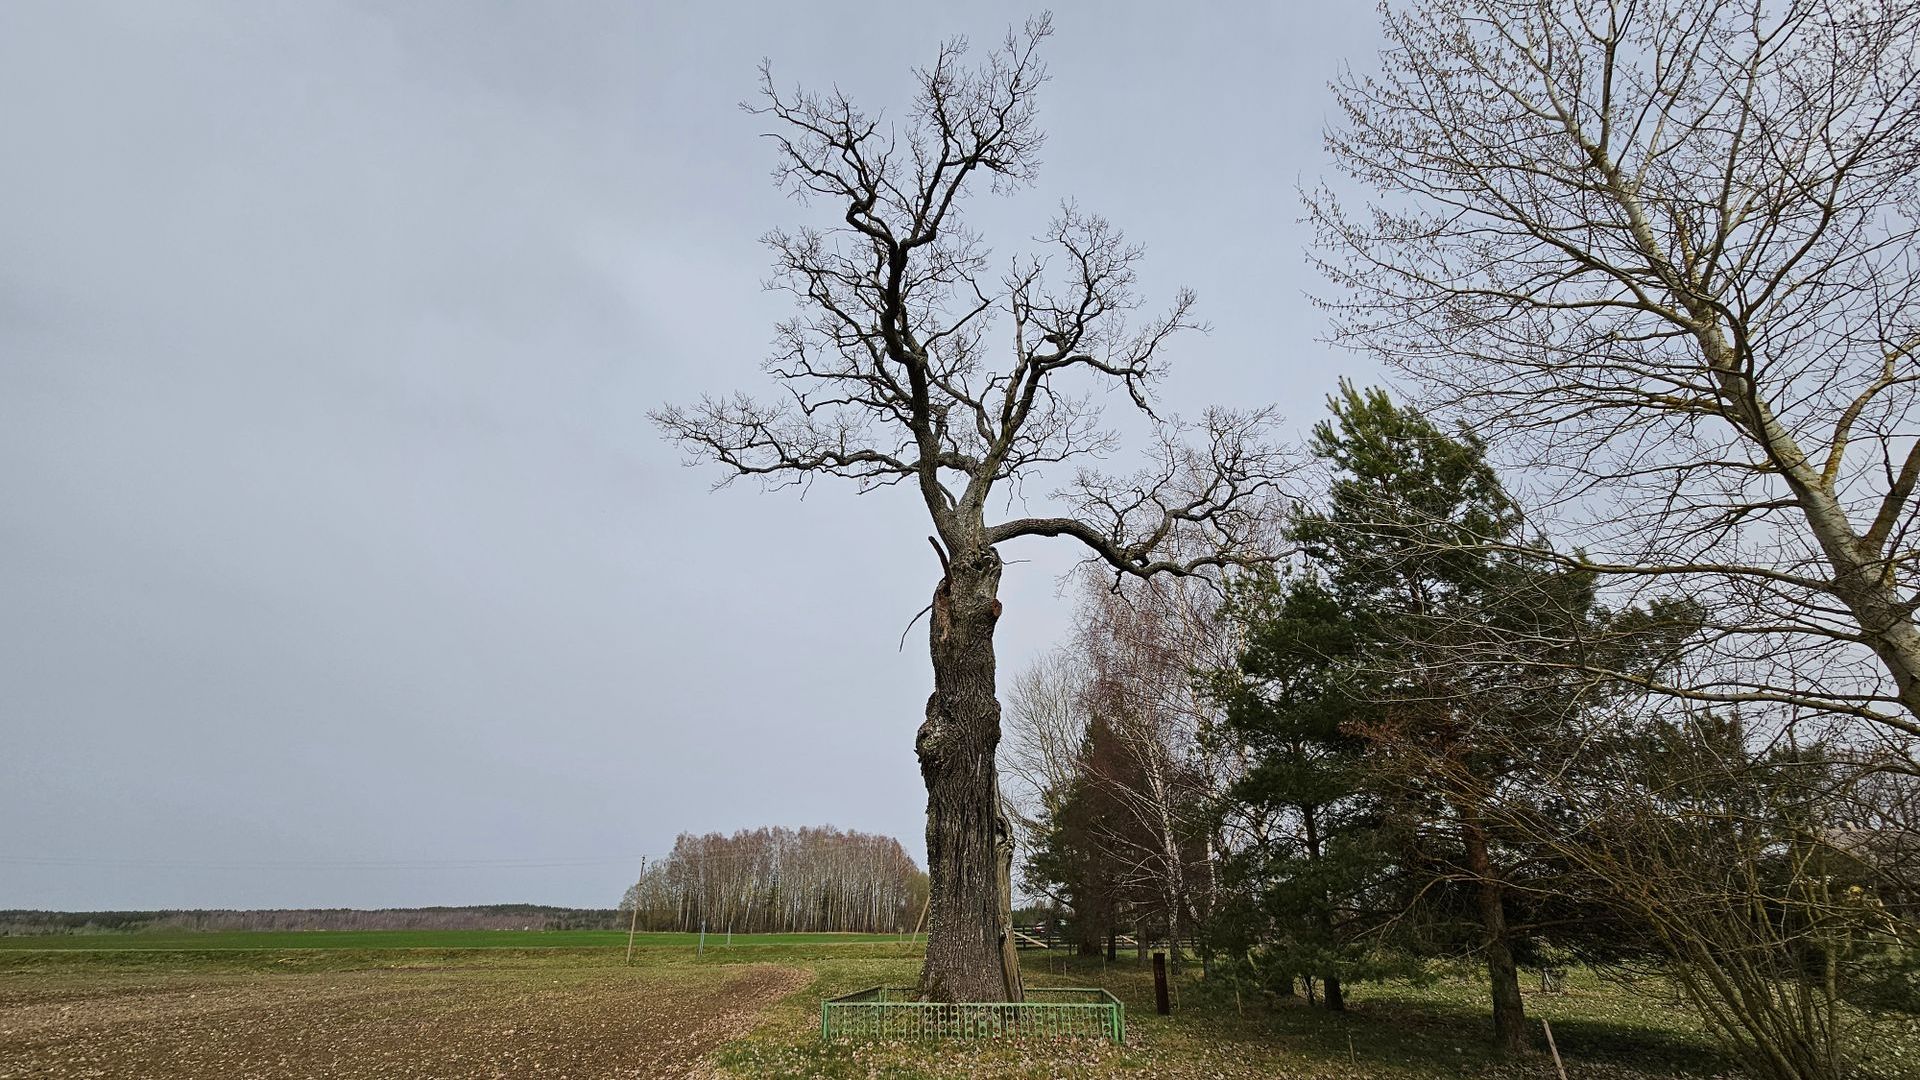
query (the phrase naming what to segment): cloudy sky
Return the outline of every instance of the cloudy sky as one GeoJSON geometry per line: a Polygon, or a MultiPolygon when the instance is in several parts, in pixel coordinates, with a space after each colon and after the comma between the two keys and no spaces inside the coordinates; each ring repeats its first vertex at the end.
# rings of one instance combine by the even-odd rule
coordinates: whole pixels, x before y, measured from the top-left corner
{"type": "MultiPolygon", "coordinates": [[[[828,480],[802,498],[742,484],[714,493],[715,468],[687,468],[644,418],[648,409],[710,391],[767,388],[758,367],[786,301],[764,291],[766,230],[821,218],[773,189],[763,121],[738,110],[766,56],[784,84],[838,85],[858,101],[904,113],[914,67],[950,34],[990,45],[1032,8],[994,4],[139,2],[25,1],[0,5],[0,833],[0,907],[357,906],[525,901],[610,906],[644,854],[666,850],[677,832],[827,823],[894,834],[920,853],[924,798],[910,744],[931,682],[923,647],[896,645],[937,578],[921,509],[905,489],[860,497],[828,480]]],[[[1296,190],[1327,172],[1319,141],[1339,65],[1369,66],[1377,46],[1370,4],[1092,5],[1058,7],[1041,112],[1049,137],[1036,190],[970,212],[999,255],[1024,251],[1062,197],[1109,216],[1149,251],[1142,285],[1153,299],[1192,285],[1213,333],[1180,342],[1165,399],[1177,410],[1277,402],[1296,428],[1313,421],[1340,373],[1373,374],[1320,342],[1296,190]]],[[[1009,550],[1003,671],[1049,646],[1071,614],[1058,583],[1076,553],[1059,541],[1009,550]]]]}

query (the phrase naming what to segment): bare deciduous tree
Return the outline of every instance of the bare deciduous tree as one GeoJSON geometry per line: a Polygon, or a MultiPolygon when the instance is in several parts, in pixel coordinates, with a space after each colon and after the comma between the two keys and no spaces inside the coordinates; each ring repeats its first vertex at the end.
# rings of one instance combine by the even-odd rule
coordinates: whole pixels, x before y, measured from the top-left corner
{"type": "Polygon", "coordinates": [[[1086,718],[1082,704],[1090,672],[1080,654],[1064,645],[1041,655],[1016,675],[1008,692],[1005,740],[1000,756],[1011,784],[1004,794],[1026,841],[1056,807],[1048,805],[1074,781],[1075,766],[1086,732],[1086,718]]]}
{"type": "Polygon", "coordinates": [[[1069,536],[1121,573],[1181,574],[1246,558],[1256,497],[1272,486],[1279,458],[1262,442],[1267,415],[1212,412],[1193,430],[1155,418],[1150,403],[1169,339],[1192,326],[1193,296],[1183,291],[1164,313],[1134,323],[1137,249],[1104,219],[1066,205],[1044,236],[1049,254],[1015,257],[997,270],[960,210],[981,184],[1004,191],[1033,181],[1040,160],[1034,96],[1046,77],[1035,52],[1051,28],[1043,16],[1013,34],[979,66],[966,67],[964,41],[949,41],[917,76],[919,92],[903,126],[869,115],[839,93],[782,92],[765,71],[757,113],[772,122],[779,183],[803,201],[831,209],[832,226],[771,232],[776,286],[795,295],[800,312],[780,326],[768,370],[783,386],[777,403],[737,395],[658,411],[655,421],[695,455],[780,485],[827,474],[854,480],[864,491],[908,481],[929,510],[943,571],[931,603],[930,640],[935,686],[915,742],[928,794],[929,940],[919,992],[930,1001],[1019,999],[1021,988],[1010,920],[1012,832],[997,789],[995,754],[1001,733],[993,648],[1002,565],[998,545],[1026,536],[1069,536]],[[1063,490],[1059,514],[990,521],[992,498],[1051,468],[1117,449],[1118,433],[1102,421],[1099,390],[1119,390],[1155,427],[1152,462],[1136,476],[1112,480],[1084,470],[1063,490]]]}
{"type": "MultiPolygon", "coordinates": [[[[1222,598],[1218,581],[1195,576],[1140,581],[1088,573],[1071,643],[1041,658],[1017,678],[1008,703],[1009,762],[1029,833],[1072,829],[1057,842],[1097,862],[1097,873],[1062,856],[1044,861],[1039,873],[1085,874],[1089,881],[1027,879],[1030,887],[1069,886],[1068,894],[1108,899],[1092,878],[1124,897],[1141,951],[1161,928],[1175,942],[1186,940],[1209,918],[1218,892],[1215,857],[1220,849],[1219,818],[1227,787],[1239,775],[1240,763],[1221,752],[1220,740],[1210,737],[1218,723],[1218,706],[1199,684],[1202,674],[1232,660],[1235,628],[1218,617],[1222,598]]],[[[1171,956],[1177,972],[1185,960],[1177,948],[1171,956]]]]}
{"type": "Polygon", "coordinates": [[[1698,703],[1768,702],[1872,721],[1867,728],[1901,741],[1920,735],[1920,584],[1915,551],[1919,324],[1920,4],[1905,0],[1421,0],[1384,10],[1389,48],[1379,75],[1345,78],[1337,88],[1345,119],[1327,138],[1339,168],[1382,196],[1358,210],[1321,191],[1310,199],[1322,265],[1344,292],[1329,299],[1338,335],[1422,382],[1435,405],[1509,438],[1508,452],[1553,472],[1566,530],[1590,545],[1582,564],[1699,597],[1714,623],[1704,638],[1720,661],[1703,681],[1660,688],[1698,703]]]}
{"type": "MultiPolygon", "coordinates": [[[[1213,880],[1217,804],[1234,776],[1211,752],[1208,735],[1217,722],[1218,706],[1199,686],[1200,675],[1232,660],[1231,630],[1217,618],[1220,594],[1206,583],[1185,579],[1089,589],[1080,614],[1078,644],[1091,669],[1085,708],[1108,719],[1112,733],[1133,768],[1108,778],[1110,799],[1128,819],[1109,830],[1108,849],[1132,885],[1156,897],[1171,940],[1178,944],[1210,914],[1217,883],[1213,880]]],[[[1172,951],[1176,970],[1183,964],[1178,947],[1172,951]]]]}
{"type": "Polygon", "coordinates": [[[914,928],[925,900],[926,879],[895,838],[825,827],[793,829],[776,826],[732,834],[679,835],[670,856],[653,864],[623,898],[620,909],[635,912],[634,924],[649,930],[695,931],[702,927],[744,933],[836,932],[903,933],[914,928]]]}
{"type": "MultiPolygon", "coordinates": [[[[1773,1080],[1824,1080],[1871,1073],[1865,1060],[1892,1042],[1882,1024],[1901,1023],[1913,1001],[1870,1001],[1876,967],[1914,941],[1913,926],[1885,901],[1900,897],[1859,848],[1894,835],[1846,823],[1845,816],[1877,773],[1873,764],[1760,740],[1736,717],[1700,713],[1665,715],[1672,702],[1654,698],[1585,712],[1559,738],[1518,747],[1535,760],[1534,786],[1491,805],[1490,816],[1537,854],[1563,865],[1562,886],[1589,893],[1629,925],[1642,928],[1664,960],[1659,969],[1748,1074],[1773,1080]]],[[[1442,789],[1470,788],[1478,782],[1436,762],[1433,782],[1442,789]]]]}

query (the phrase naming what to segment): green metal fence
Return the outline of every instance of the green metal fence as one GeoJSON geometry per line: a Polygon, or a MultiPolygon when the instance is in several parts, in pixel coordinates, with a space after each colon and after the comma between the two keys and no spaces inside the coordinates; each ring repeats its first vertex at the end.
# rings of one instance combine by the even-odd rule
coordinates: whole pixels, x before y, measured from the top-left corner
{"type": "Polygon", "coordinates": [[[1125,1037],[1124,1006],[1109,992],[1100,988],[1028,987],[1024,1001],[1016,1003],[939,1003],[914,1000],[915,991],[911,988],[878,986],[822,1002],[821,1031],[823,1039],[915,1039],[1013,1037],[1052,1040],[1096,1038],[1122,1044],[1125,1037]]]}

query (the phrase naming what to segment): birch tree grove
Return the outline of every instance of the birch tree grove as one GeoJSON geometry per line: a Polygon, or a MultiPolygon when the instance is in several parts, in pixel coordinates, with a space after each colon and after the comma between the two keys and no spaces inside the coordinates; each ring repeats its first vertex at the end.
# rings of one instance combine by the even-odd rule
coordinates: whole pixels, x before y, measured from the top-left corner
{"type": "Polygon", "coordinates": [[[694,456],[779,486],[826,475],[851,479],[862,492],[907,483],[928,511],[942,574],[932,596],[929,642],[935,685],[914,743],[928,792],[929,939],[919,993],[930,1001],[1018,1000],[1022,994],[1011,923],[1012,829],[998,793],[995,754],[1000,736],[994,649],[1003,544],[1024,537],[1070,537],[1122,574],[1186,573],[1247,559],[1259,495],[1272,488],[1280,459],[1263,443],[1267,414],[1211,413],[1191,427],[1155,415],[1152,394],[1169,340],[1193,326],[1193,295],[1182,291],[1162,313],[1134,321],[1137,249],[1104,219],[1066,204],[1046,229],[1043,252],[995,261],[961,214],[982,187],[1004,192],[1035,180],[1042,140],[1034,104],[1045,74],[1036,52],[1051,28],[1042,16],[971,67],[964,41],[949,41],[916,77],[919,92],[900,122],[867,113],[838,92],[781,91],[767,70],[754,113],[769,122],[780,186],[821,211],[823,225],[770,232],[775,286],[792,294],[800,310],[778,328],[767,370],[782,387],[775,403],[738,395],[658,410],[653,419],[694,456]],[[1147,467],[1120,480],[1081,470],[1058,494],[1051,514],[994,521],[988,507],[1052,470],[1116,451],[1121,439],[1100,415],[1103,390],[1134,407],[1153,433],[1147,467]]]}
{"type": "Polygon", "coordinates": [[[844,932],[905,933],[914,929],[926,897],[926,877],[894,838],[827,828],[764,828],[732,834],[680,835],[669,857],[651,866],[621,901],[622,911],[637,911],[636,923],[641,929],[692,932],[701,928],[746,933],[844,932]]]}
{"type": "Polygon", "coordinates": [[[1310,198],[1337,336],[1415,378],[1437,410],[1466,419],[1548,480],[1561,533],[1580,536],[1588,551],[1567,561],[1700,600],[1710,615],[1698,679],[1656,687],[1693,703],[1765,703],[1851,719],[1897,743],[1920,736],[1920,657],[1915,544],[1920,324],[1920,201],[1920,4],[1905,0],[1426,0],[1383,8],[1389,47],[1378,75],[1345,77],[1337,87],[1343,117],[1326,139],[1337,167],[1376,195],[1360,208],[1320,191],[1310,198]]]}

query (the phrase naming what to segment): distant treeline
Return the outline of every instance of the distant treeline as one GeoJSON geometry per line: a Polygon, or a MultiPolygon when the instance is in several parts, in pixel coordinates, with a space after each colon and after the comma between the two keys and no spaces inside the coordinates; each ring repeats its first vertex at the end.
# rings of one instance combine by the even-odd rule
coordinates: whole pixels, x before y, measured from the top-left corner
{"type": "Polygon", "coordinates": [[[830,828],[764,828],[732,834],[680,835],[670,856],[648,868],[642,880],[626,892],[620,910],[638,912],[638,926],[651,930],[697,930],[704,921],[710,929],[745,933],[830,932],[899,932],[911,930],[927,897],[927,877],[894,838],[830,828]]]}
{"type": "Polygon", "coordinates": [[[602,909],[580,909],[528,904],[507,904],[448,907],[362,909],[177,910],[68,912],[29,910],[0,910],[0,936],[139,932],[143,931],[324,930],[545,930],[625,928],[618,911],[602,909]]]}

